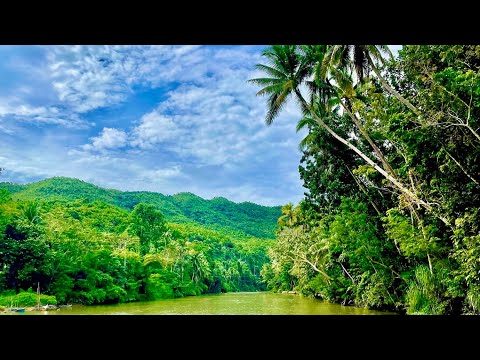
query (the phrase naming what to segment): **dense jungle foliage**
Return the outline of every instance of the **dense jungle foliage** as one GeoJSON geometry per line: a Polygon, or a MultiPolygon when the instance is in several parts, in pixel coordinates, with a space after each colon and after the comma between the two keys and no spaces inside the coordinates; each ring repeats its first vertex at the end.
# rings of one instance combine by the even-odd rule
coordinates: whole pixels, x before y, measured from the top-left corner
{"type": "Polygon", "coordinates": [[[263,63],[258,65],[265,77],[250,80],[262,89],[257,94],[268,96],[266,123],[270,125],[288,101],[295,101],[304,113],[296,128],[309,131],[299,146],[303,154],[299,169],[306,191],[304,200],[296,207],[290,204],[283,207],[276,242],[269,252],[272,261],[263,265],[262,274],[269,289],[276,291],[290,290],[334,302],[416,314],[480,314],[480,45],[404,46],[395,60],[385,45],[338,45],[290,46],[270,46],[263,54],[263,63]]]}
{"type": "Polygon", "coordinates": [[[102,189],[74,179],[55,178],[28,185],[2,184],[0,191],[0,305],[10,305],[12,298],[24,307],[36,304],[37,283],[43,295],[42,303],[60,303],[101,304],[170,298],[233,291],[257,291],[265,288],[259,273],[267,258],[266,249],[274,240],[266,237],[258,238],[248,235],[250,230],[268,234],[266,229],[274,229],[281,210],[247,203],[236,204],[224,199],[205,200],[191,194],[178,194],[169,199],[171,207],[183,216],[182,222],[170,222],[157,203],[168,197],[153,193],[136,194],[130,199],[126,193],[102,189]],[[229,227],[233,213],[241,214],[235,226],[229,227]],[[216,222],[212,228],[201,225],[202,221],[216,222]],[[124,200],[123,207],[116,206],[116,202],[124,200]],[[152,201],[134,203],[135,199],[152,201]]]}

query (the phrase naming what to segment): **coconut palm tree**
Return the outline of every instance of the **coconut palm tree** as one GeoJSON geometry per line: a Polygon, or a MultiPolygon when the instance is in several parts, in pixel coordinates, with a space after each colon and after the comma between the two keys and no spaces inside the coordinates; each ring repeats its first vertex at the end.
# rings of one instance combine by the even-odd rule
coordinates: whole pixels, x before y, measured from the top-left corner
{"type": "Polygon", "coordinates": [[[296,221],[297,220],[295,214],[294,207],[292,203],[288,203],[281,208],[281,211],[283,215],[278,219],[278,224],[280,227],[287,226],[292,226],[296,221]]]}
{"type": "MultiPolygon", "coordinates": [[[[310,70],[313,79],[304,81],[311,93],[310,102],[313,103],[315,99],[319,99],[321,105],[318,109],[325,109],[326,112],[331,112],[334,105],[341,105],[352,120],[362,135],[369,144],[378,158],[382,163],[385,170],[395,177],[395,172],[381,151],[362,126],[361,122],[353,112],[351,102],[353,98],[358,97],[356,88],[359,84],[355,85],[351,75],[349,64],[341,57],[337,59],[338,54],[334,53],[337,57],[332,58],[331,46],[325,45],[305,45],[299,46],[299,50],[305,62],[310,65],[304,67],[310,70]],[[326,76],[331,75],[333,83],[326,76]],[[338,66],[339,61],[342,66],[338,66]]],[[[363,79],[363,70],[364,66],[360,66],[358,70],[363,79]]]]}
{"type": "MultiPolygon", "coordinates": [[[[315,103],[311,103],[307,102],[300,91],[300,87],[310,80],[314,67],[309,57],[302,56],[299,52],[297,46],[289,45],[274,45],[264,51],[263,56],[267,58],[268,65],[262,64],[257,64],[256,68],[265,72],[269,77],[250,79],[249,82],[264,87],[257,92],[258,97],[268,95],[268,108],[265,120],[267,125],[271,125],[275,119],[284,107],[291,96],[294,95],[305,115],[310,114],[320,126],[336,139],[360,156],[363,160],[390,181],[403,193],[415,202],[431,212],[432,206],[421,199],[406,186],[401,183],[397,178],[385,170],[349,141],[339,135],[324,122],[314,107],[315,103]]],[[[449,223],[446,219],[440,218],[446,223],[449,223]]]]}
{"type": "MultiPolygon", "coordinates": [[[[358,83],[362,83],[365,77],[372,70],[382,85],[387,91],[408,108],[428,125],[433,125],[431,121],[423,116],[419,110],[393,88],[388,83],[382,75],[377,64],[385,65],[383,55],[387,55],[392,60],[393,56],[387,45],[331,45],[322,59],[322,66],[317,66],[316,69],[315,77],[319,79],[325,79],[329,72],[333,72],[335,80],[342,84],[338,79],[339,69],[348,69],[352,72],[356,73],[358,83]]],[[[355,123],[374,150],[379,157],[386,170],[390,172],[392,176],[396,176],[388,161],[383,157],[376,146],[367,134],[365,134],[358,120],[348,103],[342,104],[345,110],[355,123]]],[[[478,185],[478,182],[469,174],[465,170],[458,161],[451,156],[447,153],[458,167],[466,174],[468,178],[478,185]]],[[[348,94],[349,90],[353,86],[349,84],[344,92],[348,94]]],[[[345,80],[342,85],[345,87],[345,80]]],[[[479,139],[478,135],[474,133],[479,139]]]]}
{"type": "Polygon", "coordinates": [[[206,257],[203,252],[196,252],[189,256],[191,261],[192,267],[192,280],[196,282],[204,279],[209,277],[211,273],[210,266],[206,257]]]}
{"type": "Polygon", "coordinates": [[[362,82],[365,76],[372,70],[385,89],[419,117],[422,116],[419,110],[393,88],[388,83],[382,75],[377,66],[378,63],[384,65],[383,53],[393,59],[393,55],[387,45],[332,45],[329,49],[323,60],[323,69],[318,73],[323,77],[325,77],[329,67],[334,66],[338,66],[341,68],[350,68],[355,71],[358,81],[362,82]]]}
{"type": "Polygon", "coordinates": [[[311,64],[299,55],[295,45],[273,45],[261,54],[267,59],[269,65],[261,64],[256,65],[257,69],[261,70],[271,77],[259,78],[248,80],[250,82],[263,87],[257,94],[259,96],[268,95],[268,108],[265,120],[267,125],[271,125],[286,104],[291,95],[295,94],[300,101],[301,108],[305,111],[305,102],[299,90],[299,86],[304,82],[311,72],[311,64]]]}
{"type": "Polygon", "coordinates": [[[40,212],[40,204],[36,201],[28,201],[21,206],[21,211],[20,215],[31,224],[36,224],[40,222],[41,221],[40,212]]]}
{"type": "MultiPolygon", "coordinates": [[[[354,99],[359,98],[357,91],[361,87],[361,83],[354,85],[354,83],[350,72],[341,68],[333,67],[329,70],[332,74],[334,83],[330,85],[335,91],[337,97],[336,100],[343,108],[360,132],[362,136],[366,139],[376,155],[383,165],[384,169],[394,177],[396,177],[395,173],[390,164],[381,151],[371,138],[367,131],[364,128],[361,121],[354,112],[352,106],[354,99]]],[[[329,84],[330,80],[326,80],[329,84]]]]}

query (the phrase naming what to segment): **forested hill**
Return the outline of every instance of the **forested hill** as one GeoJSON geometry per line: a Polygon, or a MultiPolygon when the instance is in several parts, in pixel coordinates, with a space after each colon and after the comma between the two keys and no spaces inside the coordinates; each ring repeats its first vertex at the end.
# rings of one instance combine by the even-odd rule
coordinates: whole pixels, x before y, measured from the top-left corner
{"type": "Polygon", "coordinates": [[[247,202],[235,203],[224,198],[220,197],[207,200],[191,193],[181,193],[170,196],[159,193],[142,191],[138,192],[126,192],[110,189],[105,189],[77,179],[61,177],[54,177],[34,183],[23,185],[1,182],[0,188],[6,189],[17,199],[69,200],[82,199],[89,201],[100,201],[131,210],[137,203],[147,203],[155,205],[165,216],[168,221],[178,223],[196,222],[212,229],[226,229],[262,238],[274,238],[274,231],[277,225],[277,220],[281,214],[281,206],[269,207],[247,202]]]}

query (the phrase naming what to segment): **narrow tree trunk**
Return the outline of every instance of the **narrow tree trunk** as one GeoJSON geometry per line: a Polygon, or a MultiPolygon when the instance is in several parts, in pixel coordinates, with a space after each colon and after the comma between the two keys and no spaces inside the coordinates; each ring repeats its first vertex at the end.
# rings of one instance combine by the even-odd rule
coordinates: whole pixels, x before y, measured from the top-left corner
{"type": "Polygon", "coordinates": [[[467,127],[478,140],[480,140],[480,135],[476,133],[474,129],[472,128],[467,124],[466,124],[463,126],[467,127]]]}
{"type": "Polygon", "coordinates": [[[418,116],[422,118],[422,115],[419,110],[406,99],[390,86],[380,73],[380,72],[371,58],[370,54],[367,53],[367,57],[370,65],[372,69],[381,83],[387,90],[389,92],[403,104],[418,116]]]}
{"type": "Polygon", "coordinates": [[[427,257],[429,265],[430,272],[433,276],[433,270],[431,261],[429,253],[427,251],[427,257]]]}
{"type": "Polygon", "coordinates": [[[376,211],[378,215],[382,215],[382,214],[371,197],[368,193],[363,184],[359,181],[348,167],[348,166],[345,165],[345,166],[350,174],[357,184],[361,190],[367,197],[370,203],[374,208],[376,211]]]}
{"type": "Polygon", "coordinates": [[[326,278],[327,282],[330,278],[325,272],[321,270],[314,264],[307,259],[305,258],[300,258],[297,260],[299,260],[308,264],[317,272],[323,275],[326,278]]]}
{"type": "Polygon", "coordinates": [[[445,149],[446,154],[452,159],[459,168],[463,171],[465,175],[477,185],[480,185],[466,170],[449,152],[445,149]]]}
{"type": "Polygon", "coordinates": [[[392,168],[389,163],[385,158],[380,150],[373,141],[368,134],[364,129],[359,120],[352,112],[348,105],[343,103],[343,102],[344,101],[340,101],[342,106],[346,111],[361,133],[370,145],[377,155],[382,163],[386,171],[387,170],[392,176],[396,176],[392,168]]]}
{"type": "MultiPolygon", "coordinates": [[[[428,204],[411,191],[376,163],[373,161],[360,150],[355,146],[348,141],[344,139],[335,132],[317,115],[313,109],[305,100],[298,90],[295,90],[296,94],[305,107],[314,117],[318,124],[334,137],[336,139],[345,145],[359,155],[362,159],[395,185],[397,188],[413,200],[418,204],[422,205],[426,210],[431,211],[433,210],[431,205],[428,204]]],[[[440,216],[439,215],[439,219],[443,221],[446,225],[450,225],[449,224],[448,220],[440,216]]]]}
{"type": "Polygon", "coordinates": [[[351,279],[353,284],[355,285],[355,282],[353,278],[350,274],[345,268],[341,262],[339,260],[338,262],[341,266],[344,271],[350,279],[351,279]]]}
{"type": "Polygon", "coordinates": [[[295,258],[294,256],[288,255],[287,256],[293,261],[300,261],[305,263],[311,266],[313,270],[323,275],[327,281],[328,283],[330,279],[330,276],[323,271],[321,270],[314,264],[305,257],[299,257],[295,258]]]}
{"type": "MultiPolygon", "coordinates": [[[[453,125],[466,127],[480,142],[480,135],[469,125],[469,121],[471,114],[471,105],[472,98],[471,96],[470,103],[470,104],[468,104],[456,94],[450,91],[445,87],[438,83],[434,80],[431,74],[427,73],[426,74],[431,80],[433,84],[441,88],[450,95],[455,98],[461,102],[468,108],[468,113],[467,118],[468,119],[464,120],[459,117],[451,114],[451,116],[455,117],[461,123],[457,124],[451,124],[453,125]]],[[[431,123],[428,125],[436,125],[431,123]]],[[[473,83],[472,86],[473,88],[473,83]]]]}

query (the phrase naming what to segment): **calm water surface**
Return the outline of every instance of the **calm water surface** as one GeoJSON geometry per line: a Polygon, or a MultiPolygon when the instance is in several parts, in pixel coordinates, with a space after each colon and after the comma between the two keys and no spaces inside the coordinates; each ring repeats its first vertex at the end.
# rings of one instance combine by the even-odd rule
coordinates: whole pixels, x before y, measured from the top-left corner
{"type": "Polygon", "coordinates": [[[25,314],[66,315],[128,315],[158,315],[162,314],[175,315],[187,314],[192,315],[275,315],[385,315],[390,313],[328,303],[291,294],[278,294],[266,292],[253,292],[251,293],[232,293],[212,295],[207,295],[149,302],[141,302],[112,305],[84,306],[76,305],[72,307],[54,311],[29,312],[25,314]]]}

